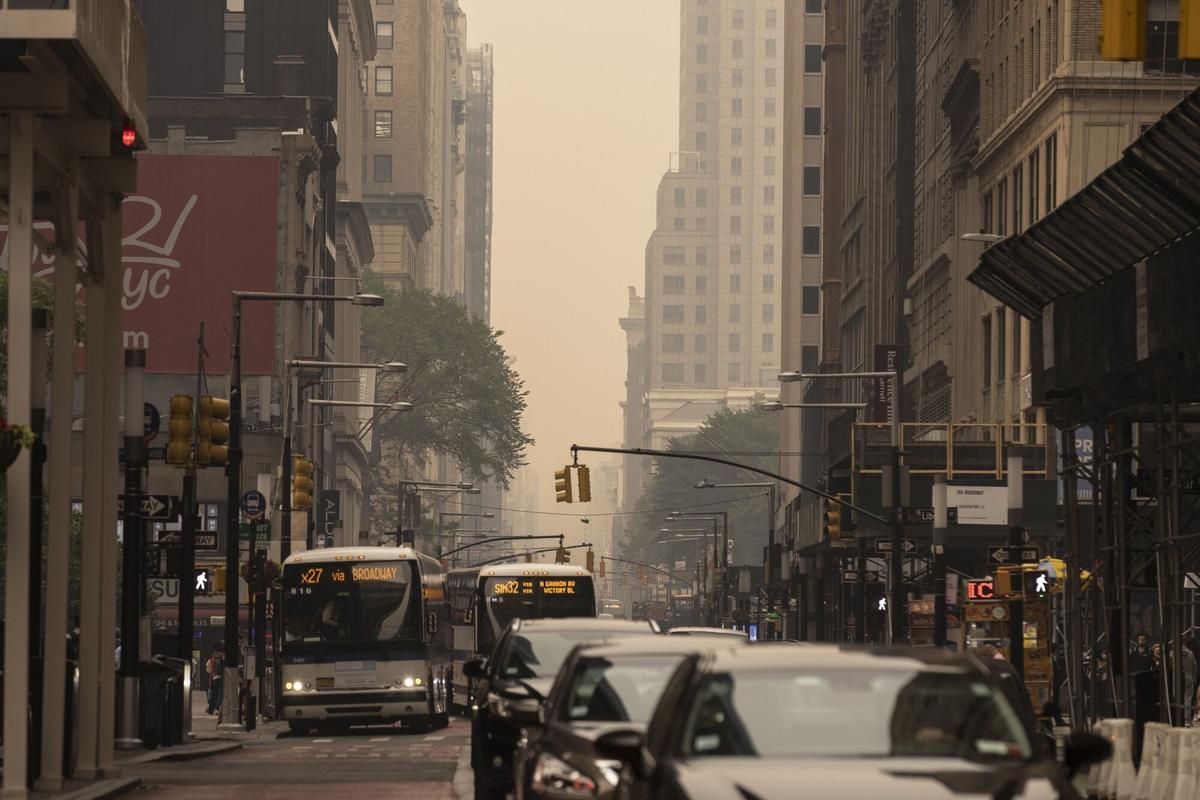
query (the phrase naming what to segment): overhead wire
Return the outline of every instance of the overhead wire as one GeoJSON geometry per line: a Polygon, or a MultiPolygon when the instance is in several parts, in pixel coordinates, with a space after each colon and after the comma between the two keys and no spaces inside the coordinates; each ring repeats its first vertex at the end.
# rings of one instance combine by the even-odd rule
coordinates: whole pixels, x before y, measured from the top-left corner
{"type": "Polygon", "coordinates": [[[459,503],[457,507],[463,509],[484,510],[547,516],[582,517],[608,517],[631,516],[642,514],[656,514],[667,513],[671,511],[724,505],[764,497],[768,492],[758,492],[734,498],[725,498],[708,502],[651,509],[640,509],[631,511],[599,512],[582,511],[578,512],[554,512],[526,509],[519,509],[481,504],[473,504],[459,503]]]}

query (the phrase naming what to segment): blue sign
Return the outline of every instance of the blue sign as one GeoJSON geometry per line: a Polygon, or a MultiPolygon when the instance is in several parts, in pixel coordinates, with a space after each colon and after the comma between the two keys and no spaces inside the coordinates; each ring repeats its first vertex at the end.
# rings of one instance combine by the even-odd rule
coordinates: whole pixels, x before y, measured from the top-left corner
{"type": "Polygon", "coordinates": [[[147,445],[158,435],[161,425],[161,416],[157,407],[150,403],[144,403],[144,440],[147,445]]]}
{"type": "Polygon", "coordinates": [[[254,520],[262,518],[265,514],[267,509],[267,502],[265,496],[260,492],[256,490],[249,490],[242,496],[240,506],[243,513],[248,519],[254,520]]]}
{"type": "Polygon", "coordinates": [[[749,640],[753,642],[758,640],[758,624],[751,624],[748,626],[749,640]]]}

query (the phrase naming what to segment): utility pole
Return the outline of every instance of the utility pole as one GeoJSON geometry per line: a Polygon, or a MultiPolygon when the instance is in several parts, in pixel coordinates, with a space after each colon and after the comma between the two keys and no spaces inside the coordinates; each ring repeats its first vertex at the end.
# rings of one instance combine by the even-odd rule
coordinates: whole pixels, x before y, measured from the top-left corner
{"type": "MultiPolygon", "coordinates": [[[[242,319],[241,296],[234,291],[232,303],[232,327],[229,430],[225,519],[226,527],[225,663],[220,724],[229,729],[238,729],[241,718],[239,695],[240,654],[239,631],[239,518],[242,448],[242,394],[241,331],[242,319]]],[[[198,389],[196,401],[198,410],[200,397],[198,389]]]]}
{"type": "MultiPolygon", "coordinates": [[[[1024,536],[1023,521],[1023,457],[1018,446],[1010,444],[1007,465],[1008,533],[1009,563],[1020,564],[1024,536]]],[[[1023,600],[1010,600],[1010,620],[1009,661],[1018,674],[1024,680],[1024,643],[1023,620],[1023,600]]]]}
{"type": "MultiPolygon", "coordinates": [[[[142,595],[141,576],[143,521],[141,506],[142,491],[141,478],[144,455],[144,385],[146,354],[145,349],[126,349],[125,354],[125,411],[124,434],[125,464],[125,497],[122,517],[123,533],[121,619],[121,654],[119,668],[121,684],[121,702],[115,746],[120,749],[135,749],[141,746],[139,736],[139,662],[142,595]]],[[[181,576],[181,583],[187,579],[181,576]]]]}
{"type": "Polygon", "coordinates": [[[946,559],[945,547],[948,523],[946,475],[937,474],[933,488],[933,510],[934,514],[932,542],[933,574],[935,596],[934,617],[934,643],[937,648],[945,647],[947,635],[946,559]]]}
{"type": "MultiPolygon", "coordinates": [[[[191,402],[190,419],[191,425],[189,453],[182,482],[181,562],[179,584],[177,646],[177,657],[190,664],[194,645],[194,602],[195,542],[199,526],[197,502],[197,465],[199,442],[199,421],[205,357],[204,326],[202,321],[197,342],[198,349],[196,379],[196,391],[191,402]]],[[[237,530],[226,534],[226,548],[237,548],[237,530]]],[[[227,594],[231,580],[236,593],[236,573],[226,573],[227,594]]],[[[188,698],[187,717],[184,721],[185,728],[190,724],[190,698],[188,698]]],[[[229,648],[226,644],[226,655],[228,659],[229,648]]]]}

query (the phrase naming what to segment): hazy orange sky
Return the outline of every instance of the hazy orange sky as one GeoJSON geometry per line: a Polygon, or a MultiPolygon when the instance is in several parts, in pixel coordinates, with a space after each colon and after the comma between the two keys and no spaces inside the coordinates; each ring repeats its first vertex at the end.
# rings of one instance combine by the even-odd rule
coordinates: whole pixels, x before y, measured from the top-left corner
{"type": "Polygon", "coordinates": [[[568,461],[570,443],[612,445],[620,442],[620,411],[626,366],[624,336],[617,323],[627,308],[627,285],[642,291],[645,244],[654,226],[655,190],[678,144],[679,0],[459,0],[466,14],[469,45],[493,44],[495,69],[492,319],[530,392],[525,428],[538,442],[528,456],[542,488],[542,509],[553,509],[552,472],[568,461]]]}

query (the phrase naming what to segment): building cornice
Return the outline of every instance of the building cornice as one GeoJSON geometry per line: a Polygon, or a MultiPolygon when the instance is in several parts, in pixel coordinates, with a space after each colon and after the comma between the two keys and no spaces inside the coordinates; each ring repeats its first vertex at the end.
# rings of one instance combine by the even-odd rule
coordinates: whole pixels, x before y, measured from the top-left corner
{"type": "Polygon", "coordinates": [[[430,201],[423,194],[412,192],[395,192],[386,194],[367,194],[363,196],[362,205],[370,219],[393,215],[403,215],[415,241],[419,244],[424,235],[431,229],[433,222],[433,215],[430,201]]]}
{"type": "Polygon", "coordinates": [[[374,244],[367,216],[361,202],[339,201],[337,205],[337,215],[339,223],[339,230],[344,231],[346,236],[352,238],[356,250],[359,255],[360,264],[369,264],[373,262],[375,254],[374,244]]]}

